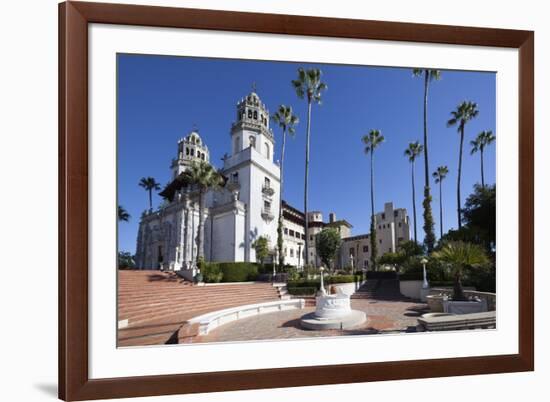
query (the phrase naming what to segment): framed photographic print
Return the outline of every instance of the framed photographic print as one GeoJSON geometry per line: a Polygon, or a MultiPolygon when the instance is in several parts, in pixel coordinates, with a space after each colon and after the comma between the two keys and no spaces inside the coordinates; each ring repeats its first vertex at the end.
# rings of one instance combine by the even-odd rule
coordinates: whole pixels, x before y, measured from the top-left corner
{"type": "Polygon", "coordinates": [[[524,31],[111,4],[68,2],[60,4],[59,205],[59,389],[62,400],[77,400],[389,380],[534,370],[533,310],[533,175],[534,33],[524,31]]]}

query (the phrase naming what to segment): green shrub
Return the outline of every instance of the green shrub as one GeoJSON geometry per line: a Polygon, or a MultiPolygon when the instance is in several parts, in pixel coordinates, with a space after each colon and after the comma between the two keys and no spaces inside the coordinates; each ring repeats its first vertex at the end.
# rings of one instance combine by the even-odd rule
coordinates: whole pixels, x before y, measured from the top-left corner
{"type": "MultiPolygon", "coordinates": [[[[402,271],[399,275],[399,280],[423,280],[423,268],[419,257],[410,257],[402,266],[402,271]]],[[[427,276],[429,281],[448,281],[453,279],[449,275],[448,271],[441,262],[434,259],[429,259],[426,265],[427,276]]]]}
{"type": "Polygon", "coordinates": [[[381,279],[379,280],[386,279],[394,279],[398,276],[397,275],[396,271],[367,271],[366,275],[368,280],[369,279],[381,279]]]}
{"type": "Polygon", "coordinates": [[[286,268],[286,266],[284,272],[286,272],[288,276],[288,281],[295,281],[300,279],[300,273],[297,268],[293,267],[286,268]]]}
{"type": "Polygon", "coordinates": [[[289,293],[289,294],[293,295],[302,296],[312,296],[316,294],[317,288],[315,287],[288,287],[287,289],[289,293]]]}
{"type": "Polygon", "coordinates": [[[319,289],[320,285],[320,281],[318,280],[313,280],[301,279],[299,280],[289,281],[287,282],[287,286],[288,288],[293,287],[297,288],[298,287],[313,287],[317,289],[319,289]]]}
{"type": "Polygon", "coordinates": [[[252,263],[257,266],[258,272],[260,274],[272,274],[273,272],[273,263],[266,263],[262,265],[257,263],[252,263]]]}
{"type": "Polygon", "coordinates": [[[201,271],[203,275],[204,281],[207,283],[217,283],[221,282],[223,278],[223,274],[218,263],[213,262],[209,262],[203,264],[201,271]]]}
{"type": "Polygon", "coordinates": [[[259,273],[257,264],[248,262],[224,262],[219,264],[219,268],[223,275],[222,282],[238,282],[253,281],[257,279],[259,273]]]}
{"type": "MultiPolygon", "coordinates": [[[[316,278],[318,279],[306,280],[308,279],[290,280],[287,283],[287,287],[300,288],[311,288],[320,289],[320,278],[316,278]]],[[[325,285],[345,283],[352,283],[356,282],[356,276],[352,275],[336,275],[332,276],[328,276],[324,278],[324,283],[325,285]]]]}

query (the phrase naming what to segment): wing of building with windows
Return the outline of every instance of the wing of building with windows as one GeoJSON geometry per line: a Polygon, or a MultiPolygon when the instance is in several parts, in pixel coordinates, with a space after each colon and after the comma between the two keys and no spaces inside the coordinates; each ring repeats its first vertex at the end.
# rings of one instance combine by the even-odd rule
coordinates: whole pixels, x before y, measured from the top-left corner
{"type": "MultiPolygon", "coordinates": [[[[254,242],[259,237],[267,237],[272,261],[276,260],[277,229],[279,213],[280,169],[274,158],[275,141],[273,133],[269,126],[270,113],[257,94],[253,91],[237,103],[235,122],[231,126],[228,147],[232,153],[224,155],[223,164],[219,171],[226,181],[222,189],[208,190],[205,196],[204,221],[204,255],[206,260],[219,262],[256,261],[254,242]]],[[[199,191],[181,181],[182,174],[195,162],[210,162],[209,150],[197,130],[192,130],[188,135],[178,141],[175,156],[171,163],[171,181],[160,194],[165,200],[157,210],[147,210],[142,214],[137,237],[136,266],[142,269],[193,270],[197,260],[197,239],[199,222],[199,191]]],[[[336,266],[349,267],[352,259],[356,268],[369,268],[369,235],[352,235],[352,224],[344,219],[337,220],[335,213],[330,211],[328,221],[324,220],[322,211],[309,211],[309,226],[306,234],[304,229],[305,221],[303,212],[287,203],[282,203],[285,263],[298,267],[303,267],[305,253],[310,252],[310,261],[317,265],[321,265],[315,249],[315,235],[325,228],[332,227],[338,231],[343,241],[336,266]],[[308,251],[304,250],[306,235],[310,239],[308,251]]],[[[399,243],[410,240],[409,218],[405,209],[395,209],[390,201],[384,205],[384,211],[377,214],[377,233],[379,255],[389,251],[395,251],[399,243]]],[[[367,211],[364,219],[370,219],[367,211]]]]}

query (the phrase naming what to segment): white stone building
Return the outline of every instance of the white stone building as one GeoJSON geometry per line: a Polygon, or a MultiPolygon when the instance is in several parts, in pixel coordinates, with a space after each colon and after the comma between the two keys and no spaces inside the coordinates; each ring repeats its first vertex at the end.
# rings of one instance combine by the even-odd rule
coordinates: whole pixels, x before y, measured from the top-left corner
{"type": "MultiPolygon", "coordinates": [[[[394,209],[392,201],[384,204],[384,211],[376,214],[376,224],[377,254],[379,257],[388,252],[396,252],[399,244],[411,240],[410,233],[410,224],[406,209],[402,208],[394,209]]],[[[353,257],[353,264],[355,269],[368,269],[370,264],[371,250],[370,237],[368,233],[360,235],[343,238],[341,261],[342,266],[350,267],[352,263],[351,255],[353,257]]]]}
{"type": "MultiPolygon", "coordinates": [[[[279,211],[280,168],[273,160],[274,138],[269,126],[269,112],[256,93],[252,92],[237,104],[237,117],[231,128],[231,155],[225,155],[221,173],[227,180],[224,188],[218,191],[211,190],[206,195],[204,244],[206,261],[256,261],[253,241],[262,235],[268,238],[271,250],[275,248],[277,233],[277,218],[279,211]]],[[[172,181],[161,193],[166,199],[165,204],[156,211],[147,211],[142,215],[137,237],[136,266],[143,269],[190,269],[195,266],[197,255],[196,240],[199,218],[198,194],[181,185],[176,178],[186,170],[192,162],[201,160],[209,163],[209,151],[197,132],[193,131],[186,137],[178,141],[177,156],[172,162],[172,181]]]]}
{"type": "MultiPolygon", "coordinates": [[[[209,190],[206,194],[204,238],[204,253],[206,261],[231,262],[256,262],[253,241],[261,236],[268,238],[272,259],[276,261],[277,224],[279,213],[280,167],[273,159],[274,137],[269,125],[269,112],[256,93],[252,92],[237,104],[237,117],[231,128],[231,154],[224,156],[220,172],[226,179],[224,187],[218,190],[209,190]]],[[[193,275],[198,253],[196,241],[199,222],[199,194],[183,184],[178,178],[193,162],[202,161],[209,163],[210,157],[208,149],[196,129],[184,138],[178,141],[176,157],[171,162],[171,181],[161,193],[166,200],[157,211],[145,211],[142,215],[137,235],[136,266],[141,269],[187,270],[193,275]]],[[[321,264],[315,248],[315,236],[325,227],[335,227],[344,241],[336,263],[337,268],[351,266],[350,255],[354,256],[355,268],[368,268],[370,255],[368,235],[351,236],[352,225],[345,220],[336,220],[335,213],[329,213],[329,222],[324,222],[321,211],[309,211],[309,227],[306,234],[304,230],[305,221],[303,212],[283,202],[283,227],[285,263],[299,268],[303,267],[305,256],[305,235],[309,236],[310,261],[317,266],[321,264]]],[[[405,209],[393,209],[393,203],[386,203],[384,211],[377,214],[377,232],[379,256],[388,251],[395,251],[398,243],[409,240],[409,220],[405,209]]]]}

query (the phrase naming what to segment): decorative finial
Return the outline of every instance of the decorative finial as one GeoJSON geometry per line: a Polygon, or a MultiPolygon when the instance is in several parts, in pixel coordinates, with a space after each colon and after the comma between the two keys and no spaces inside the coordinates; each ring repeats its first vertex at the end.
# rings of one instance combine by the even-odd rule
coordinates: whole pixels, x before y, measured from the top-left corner
{"type": "Polygon", "coordinates": [[[256,83],[257,82],[253,81],[252,86],[252,92],[256,93],[256,83]]]}
{"type": "Polygon", "coordinates": [[[197,132],[197,134],[199,130],[196,123],[193,123],[192,130],[193,132],[197,132]]]}

